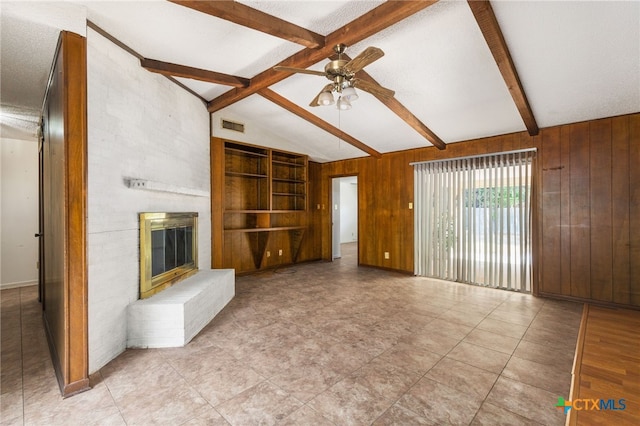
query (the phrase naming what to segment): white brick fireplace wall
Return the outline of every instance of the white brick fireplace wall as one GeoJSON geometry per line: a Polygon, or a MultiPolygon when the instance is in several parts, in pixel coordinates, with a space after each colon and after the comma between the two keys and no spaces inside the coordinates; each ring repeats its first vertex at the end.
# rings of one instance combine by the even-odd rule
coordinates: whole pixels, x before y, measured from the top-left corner
{"type": "Polygon", "coordinates": [[[199,268],[210,268],[211,247],[210,208],[209,118],[206,108],[200,100],[160,75],[144,70],[137,59],[92,30],[88,28],[88,192],[89,372],[93,373],[126,349],[127,337],[127,306],[138,298],[139,256],[138,212],[194,211],[199,213],[199,268]],[[173,187],[193,189],[197,195],[129,189],[126,185],[126,178],[137,178],[166,184],[173,187]]]}

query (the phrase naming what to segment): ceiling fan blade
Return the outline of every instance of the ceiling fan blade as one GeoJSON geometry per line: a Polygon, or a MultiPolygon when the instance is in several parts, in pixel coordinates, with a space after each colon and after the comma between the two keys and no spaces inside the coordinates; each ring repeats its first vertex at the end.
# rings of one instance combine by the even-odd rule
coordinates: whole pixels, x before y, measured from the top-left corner
{"type": "Polygon", "coordinates": [[[272,68],[276,71],[282,71],[294,73],[301,73],[315,75],[321,76],[325,76],[325,72],[304,69],[292,67],[282,66],[276,66],[272,68]]]}
{"type": "Polygon", "coordinates": [[[379,59],[384,56],[384,52],[380,49],[376,47],[368,47],[362,52],[346,64],[344,67],[345,70],[350,73],[355,73],[363,68],[367,65],[379,59]]]}
{"type": "Polygon", "coordinates": [[[328,84],[321,90],[311,102],[309,105],[310,107],[314,107],[319,106],[318,101],[321,94],[326,91],[332,91],[333,87],[333,84],[328,84]]]}
{"type": "Polygon", "coordinates": [[[359,79],[352,79],[352,85],[354,87],[370,93],[376,96],[387,98],[392,98],[395,93],[394,91],[373,83],[359,79]]]}

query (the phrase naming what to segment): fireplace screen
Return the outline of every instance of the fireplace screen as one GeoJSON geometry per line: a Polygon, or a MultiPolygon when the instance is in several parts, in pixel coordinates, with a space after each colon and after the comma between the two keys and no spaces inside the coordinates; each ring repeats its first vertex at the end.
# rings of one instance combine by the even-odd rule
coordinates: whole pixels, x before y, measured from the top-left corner
{"type": "Polygon", "coordinates": [[[177,282],[197,270],[197,213],[140,213],[140,297],[144,299],[177,282]]]}

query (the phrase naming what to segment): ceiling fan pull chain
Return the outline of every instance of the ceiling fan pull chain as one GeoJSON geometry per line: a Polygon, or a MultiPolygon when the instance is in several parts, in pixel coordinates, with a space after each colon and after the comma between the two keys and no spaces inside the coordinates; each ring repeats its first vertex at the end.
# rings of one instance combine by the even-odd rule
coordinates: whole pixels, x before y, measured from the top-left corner
{"type": "MultiPolygon", "coordinates": [[[[341,111],[342,110],[338,109],[338,129],[341,130],[341,111]]],[[[341,150],[341,143],[342,141],[340,137],[338,137],[338,149],[341,150]]]]}

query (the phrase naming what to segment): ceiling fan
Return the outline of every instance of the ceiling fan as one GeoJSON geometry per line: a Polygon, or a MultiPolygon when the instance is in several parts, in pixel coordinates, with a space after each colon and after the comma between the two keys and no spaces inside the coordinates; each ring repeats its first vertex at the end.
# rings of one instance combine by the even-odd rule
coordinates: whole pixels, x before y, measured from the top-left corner
{"type": "Polygon", "coordinates": [[[331,105],[335,103],[338,109],[347,110],[351,108],[351,102],[359,98],[354,88],[363,90],[372,94],[377,97],[390,98],[394,96],[394,91],[371,82],[356,78],[355,74],[369,64],[384,56],[384,52],[380,49],[375,47],[369,47],[350,61],[342,59],[342,55],[347,47],[343,44],[338,44],[333,49],[339,57],[326,64],[324,72],[284,66],[275,66],[273,70],[324,76],[332,82],[322,89],[309,105],[310,107],[331,105]],[[338,94],[337,103],[334,99],[333,92],[338,94]]]}

